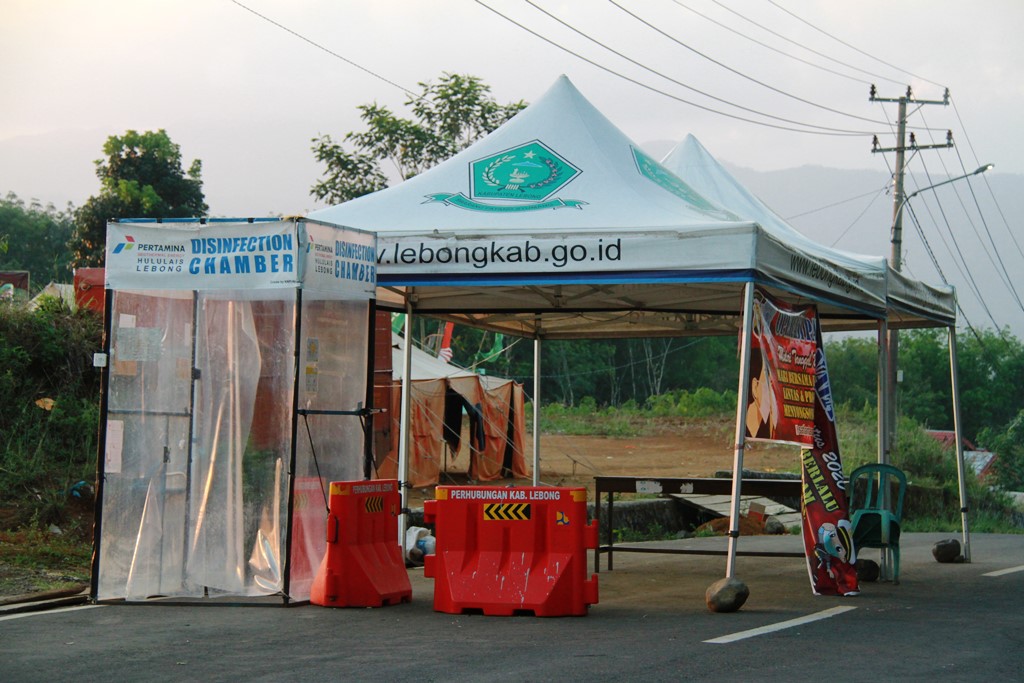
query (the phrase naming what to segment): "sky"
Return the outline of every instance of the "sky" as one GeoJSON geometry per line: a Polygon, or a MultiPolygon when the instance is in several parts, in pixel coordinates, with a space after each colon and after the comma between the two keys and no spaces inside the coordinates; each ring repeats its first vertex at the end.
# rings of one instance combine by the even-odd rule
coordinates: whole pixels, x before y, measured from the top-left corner
{"type": "Polygon", "coordinates": [[[126,131],[164,129],[181,148],[185,167],[199,157],[211,216],[293,215],[321,207],[308,192],[322,171],[309,150],[313,136],[360,130],[357,105],[376,102],[400,112],[419,83],[449,72],[480,76],[500,102],[536,100],[563,73],[632,140],[660,155],[691,132],[721,161],[760,171],[816,165],[838,168],[888,170],[893,155],[871,154],[871,132],[879,132],[882,146],[892,146],[896,105],[869,102],[869,84],[877,84],[879,97],[900,97],[910,85],[916,98],[942,100],[944,86],[951,90],[952,106],[924,105],[910,118],[921,143],[941,141],[952,128],[957,149],[928,153],[931,173],[956,175],[981,163],[995,163],[995,173],[1024,173],[1024,142],[1019,117],[1024,107],[1024,52],[1018,35],[1024,27],[1024,4],[1016,0],[921,0],[837,2],[830,0],[563,0],[237,0],[5,0],[0,40],[0,191],[61,206],[70,201],[78,205],[100,189],[93,170],[106,137],[126,131]],[[739,120],[752,119],[799,132],[739,120]]]}
{"type": "MultiPolygon", "coordinates": [[[[948,87],[951,103],[911,105],[909,121],[919,144],[941,143],[951,129],[956,148],[920,152],[908,163],[908,192],[991,163],[991,184],[1006,194],[985,207],[991,224],[934,214],[933,240],[970,323],[1024,334],[1024,306],[1008,282],[1024,268],[1024,199],[1024,42],[1024,1],[1007,0],[511,0],[3,0],[0,44],[0,197],[12,191],[25,201],[79,206],[100,189],[94,166],[106,138],[131,130],[165,130],[182,151],[184,168],[199,158],[210,216],[237,217],[302,214],[324,206],[309,194],[323,171],[310,150],[313,137],[363,130],[357,106],[375,102],[407,116],[406,102],[445,72],[479,76],[499,102],[537,101],[562,73],[632,140],[658,158],[691,133],[715,156],[758,187],[751,187],[808,235],[827,245],[867,254],[888,253],[891,194],[840,206],[847,214],[815,213],[828,204],[878,191],[893,171],[893,153],[871,153],[874,134],[883,148],[895,145],[896,104],[869,101],[872,83],[879,98],[897,99],[911,87],[915,99],[941,102],[948,87]],[[786,173],[806,166],[845,170],[851,187],[821,191],[826,174],[786,173]],[[964,236],[964,271],[955,264],[953,234],[964,236]]],[[[905,268],[916,278],[939,283],[924,246],[905,225],[905,268]]],[[[919,196],[917,210],[933,212],[919,196]]]]}

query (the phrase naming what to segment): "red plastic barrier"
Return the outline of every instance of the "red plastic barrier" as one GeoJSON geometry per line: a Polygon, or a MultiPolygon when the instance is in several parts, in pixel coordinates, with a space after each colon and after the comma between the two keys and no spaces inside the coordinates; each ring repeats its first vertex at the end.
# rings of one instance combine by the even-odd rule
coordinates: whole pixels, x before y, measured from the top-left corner
{"type": "Polygon", "coordinates": [[[327,550],[311,589],[310,602],[317,605],[340,607],[376,607],[411,601],[412,591],[398,537],[397,516],[400,512],[400,496],[397,480],[332,482],[330,487],[329,512],[327,527],[327,550]]]}
{"type": "Polygon", "coordinates": [[[434,501],[425,501],[424,521],[435,524],[436,552],[425,557],[424,576],[434,578],[434,610],[458,615],[468,610],[478,610],[488,615],[533,614],[537,616],[586,615],[588,606],[598,602],[597,575],[587,578],[587,549],[597,548],[597,525],[587,521],[587,489],[581,488],[530,487],[461,487],[437,486],[434,501]]]}

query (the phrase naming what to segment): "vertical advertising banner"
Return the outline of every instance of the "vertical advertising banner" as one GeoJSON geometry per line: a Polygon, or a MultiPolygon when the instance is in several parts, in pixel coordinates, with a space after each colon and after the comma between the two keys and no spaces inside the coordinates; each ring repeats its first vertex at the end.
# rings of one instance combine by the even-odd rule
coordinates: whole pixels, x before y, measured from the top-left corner
{"type": "Polygon", "coordinates": [[[795,307],[774,298],[759,288],[755,290],[751,346],[749,396],[745,422],[747,439],[779,441],[808,446],[813,443],[815,412],[815,356],[817,348],[817,315],[815,306],[795,307]]]}
{"type": "Polygon", "coordinates": [[[817,349],[815,363],[816,374],[813,441],[810,447],[801,450],[803,491],[802,510],[804,544],[812,590],[815,594],[830,595],[857,595],[859,588],[855,566],[856,554],[853,546],[846,491],[846,480],[840,455],[835,419],[835,415],[820,328],[816,326],[817,349]]]}

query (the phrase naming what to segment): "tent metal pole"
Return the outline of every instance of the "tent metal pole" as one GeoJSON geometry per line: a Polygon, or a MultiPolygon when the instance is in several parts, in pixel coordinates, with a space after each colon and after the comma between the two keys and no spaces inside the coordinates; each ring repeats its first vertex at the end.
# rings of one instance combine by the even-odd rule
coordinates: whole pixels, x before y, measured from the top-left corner
{"type": "Polygon", "coordinates": [[[746,409],[749,402],[751,340],[753,312],[754,283],[750,280],[745,284],[743,317],[740,341],[740,367],[736,419],[730,524],[726,573],[727,578],[735,578],[735,564],[739,531],[740,509],[740,498],[742,483],[743,460],[745,445],[745,419],[746,409]]]}
{"type": "Polygon", "coordinates": [[[91,560],[90,599],[94,601],[98,600],[104,500],[106,474],[105,470],[109,398],[110,367],[112,363],[111,353],[113,291],[107,288],[104,293],[104,300],[102,350],[103,362],[100,372],[100,403],[97,446],[97,463],[94,502],[93,554],[91,560]]]}
{"type": "Polygon", "coordinates": [[[888,440],[890,432],[887,421],[889,413],[888,408],[888,364],[889,360],[887,338],[888,340],[888,325],[886,319],[881,319],[878,324],[878,359],[877,396],[877,432],[878,450],[877,459],[879,463],[889,463],[889,445],[888,440]]]}
{"type": "MultiPolygon", "coordinates": [[[[878,393],[877,404],[878,446],[877,461],[881,464],[890,464],[890,456],[892,448],[890,440],[895,434],[892,424],[896,412],[889,409],[893,394],[889,391],[890,381],[896,374],[890,371],[889,338],[890,333],[886,318],[879,322],[878,335],[878,393]]],[[[880,550],[879,563],[880,577],[890,576],[890,551],[886,548],[880,550]]],[[[888,490],[879,490],[880,502],[887,506],[888,490]]],[[[847,492],[848,500],[853,498],[852,488],[847,492]]]]}
{"type": "Polygon", "coordinates": [[[959,392],[957,347],[955,326],[948,327],[950,363],[952,403],[954,426],[954,430],[959,488],[960,508],[962,524],[962,534],[963,556],[965,562],[971,562],[968,514],[968,508],[966,485],[959,392]]]}
{"type": "MultiPolygon", "coordinates": [[[[398,474],[401,493],[401,506],[404,511],[408,509],[408,493],[411,486],[409,480],[409,452],[411,436],[410,424],[411,420],[412,350],[412,313],[411,290],[406,292],[403,358],[403,378],[401,388],[401,405],[399,451],[398,474]]],[[[408,522],[407,516],[403,513],[399,517],[399,534],[398,543],[403,549],[403,558],[405,555],[405,539],[408,522]]]]}
{"type": "Polygon", "coordinates": [[[538,335],[534,340],[534,362],[533,395],[533,465],[532,486],[539,486],[540,479],[539,475],[540,471],[540,405],[541,351],[541,341],[538,335]]]}
{"type": "MultiPolygon", "coordinates": [[[[290,432],[289,458],[287,471],[288,481],[285,551],[286,560],[284,564],[283,581],[283,598],[285,605],[291,601],[291,575],[293,564],[293,539],[296,496],[295,485],[297,476],[298,424],[298,412],[300,405],[300,386],[302,355],[303,289],[297,288],[295,292],[292,328],[294,332],[292,402],[289,428],[290,432]]],[[[191,478],[191,461],[188,472],[191,478]]],[[[196,365],[195,357],[192,365],[196,365]]],[[[194,440],[190,437],[190,443],[194,440]]]]}

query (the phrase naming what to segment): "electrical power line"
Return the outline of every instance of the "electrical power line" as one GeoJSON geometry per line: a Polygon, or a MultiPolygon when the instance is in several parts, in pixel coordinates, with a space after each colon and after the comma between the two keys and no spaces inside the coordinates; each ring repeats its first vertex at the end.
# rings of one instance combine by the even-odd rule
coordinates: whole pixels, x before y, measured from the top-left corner
{"type": "MultiPolygon", "coordinates": [[[[997,273],[1018,303],[1021,307],[1021,301],[1006,270],[990,232],[988,233],[989,241],[995,253],[990,251],[969,212],[959,192],[958,185],[954,184],[950,187],[958,201],[963,212],[989,262],[995,269],[997,273]]],[[[953,177],[940,155],[939,160],[948,179],[953,177]]],[[[975,205],[983,224],[987,228],[980,205],[975,198],[975,205]]],[[[973,197],[973,186],[971,177],[965,177],[967,186],[973,197]]],[[[941,210],[942,208],[941,198],[937,193],[934,198],[941,210]]],[[[922,163],[930,183],[932,178],[922,158],[922,163]]],[[[968,175],[961,160],[961,167],[965,176],[968,175]]],[[[943,209],[942,214],[948,225],[950,225],[943,209]]],[[[953,229],[949,227],[951,234],[953,229]]]]}
{"type": "Polygon", "coordinates": [[[863,217],[879,197],[885,194],[888,186],[885,186],[878,191],[858,215],[840,234],[832,243],[830,246],[835,246],[863,217]]]}
{"type": "MultiPolygon", "coordinates": [[[[912,207],[909,204],[905,207],[920,237],[928,255],[940,278],[945,285],[950,286],[949,282],[940,266],[928,239],[912,207]]],[[[966,276],[954,257],[954,265],[961,273],[967,283],[970,290],[975,296],[995,329],[1000,329],[987,304],[981,295],[972,279],[966,276]]],[[[948,250],[952,255],[952,251],[941,232],[938,232],[939,236],[948,250]]],[[[958,308],[961,306],[957,301],[958,308]]]]}
{"type": "Polygon", "coordinates": [[[238,0],[230,0],[232,3],[282,30],[336,58],[341,60],[379,80],[401,90],[411,97],[418,98],[412,91],[346,57],[345,57],[289,28],[261,13],[247,6],[238,0]]]}
{"type": "MultiPolygon", "coordinates": [[[[885,125],[885,121],[880,121],[849,113],[808,100],[766,83],[725,64],[696,49],[659,28],[621,5],[615,0],[608,0],[608,2],[641,23],[684,48],[704,59],[738,76],[776,93],[803,103],[826,111],[866,122],[885,125]]],[[[529,4],[533,5],[532,0],[526,0],[529,4]]]]}
{"type": "MultiPolygon", "coordinates": [[[[649,66],[613,48],[531,0],[523,0],[530,6],[571,31],[619,57],[653,74],[691,91],[718,102],[771,119],[805,127],[838,133],[858,134],[858,131],[814,124],[803,122],[757,110],[717,96],[689,85],[649,66]]],[[[875,124],[886,125],[887,122],[875,120],[816,103],[773,86],[750,76],[717,60],[669,34],[612,0],[608,0],[611,4],[641,23],[684,48],[726,70],[776,93],[828,112],[875,124]]],[[[580,55],[558,44],[560,48],[578,57],[580,55]]],[[[512,21],[521,28],[526,28],[522,23],[512,21]]],[[[530,30],[533,34],[546,39],[537,32],[530,30]]]]}
{"type": "MultiPolygon", "coordinates": [[[[677,80],[634,59],[598,40],[540,6],[531,0],[524,0],[524,2],[575,33],[617,56],[649,72],[684,88],[718,102],[752,113],[768,118],[806,127],[848,133],[857,133],[859,132],[806,123],[774,115],[738,104],[729,100],[721,98],[677,80]]],[[[693,49],[662,32],[662,34],[688,49],[693,49]]],[[[608,0],[612,4],[635,17],[612,0],[608,0]]],[[[868,119],[863,119],[873,123],[885,123],[868,119]]],[[[830,112],[842,113],[837,110],[829,109],[830,112]]],[[[700,53],[697,53],[706,59],[711,59],[700,53]]]]}
{"type": "Polygon", "coordinates": [[[566,47],[517,21],[480,0],[474,0],[476,3],[512,24],[557,48],[579,59],[621,79],[655,93],[708,112],[765,127],[807,134],[845,137],[865,135],[864,133],[852,131],[848,132],[819,130],[810,130],[779,125],[752,119],[722,111],[688,100],[664,91],[625,75],[578,53],[566,47]]]}
{"type": "Polygon", "coordinates": [[[944,89],[945,86],[915,74],[905,69],[903,69],[881,59],[844,41],[832,34],[818,27],[789,10],[783,7],[773,0],[766,0],[772,5],[813,29],[832,39],[850,49],[879,63],[918,79],[944,89]]]}
{"type": "MultiPolygon", "coordinates": [[[[940,200],[935,197],[937,207],[950,240],[953,245],[951,249],[940,231],[939,234],[954,260],[955,265],[978,297],[982,299],[980,289],[970,270],[966,259],[940,200]]],[[[937,184],[932,178],[922,158],[922,164],[925,168],[927,183],[926,188],[937,184]]],[[[927,201],[922,196],[922,201],[932,220],[938,224],[927,201]]],[[[910,207],[909,203],[905,206],[910,207]]]]}
{"type": "Polygon", "coordinates": [[[715,4],[719,6],[743,20],[781,39],[827,60],[876,79],[886,81],[898,85],[906,85],[906,84],[884,76],[867,71],[849,64],[823,53],[810,48],[777,32],[770,29],[747,17],[717,0],[711,0],[715,4]]]}
{"type": "Polygon", "coordinates": [[[838,201],[790,216],[784,218],[788,221],[822,211],[870,196],[875,197],[880,193],[887,189],[888,185],[878,190],[869,192],[838,201]]]}
{"type": "Polygon", "coordinates": [[[871,81],[846,74],[828,68],[779,49],[761,41],[707,15],[700,12],[678,0],[672,0],[675,4],[720,27],[763,48],[816,69],[832,74],[836,76],[861,83],[865,85],[871,85],[871,81]]]}
{"type": "MultiPolygon", "coordinates": [[[[995,241],[972,183],[968,177],[967,188],[971,196],[985,234],[992,249],[992,255],[990,255],[987,247],[979,234],[979,240],[990,259],[997,268],[1004,283],[1012,294],[1019,308],[1024,312],[1024,306],[1003,259],[1001,251],[995,241]]],[[[977,229],[957,191],[957,198],[960,199],[962,208],[976,234],[978,234],[977,229]]],[[[963,174],[967,175],[967,171],[962,158],[957,150],[957,157],[963,174]]]]}
{"type": "MultiPolygon", "coordinates": [[[[938,235],[952,258],[953,264],[959,272],[961,277],[982,307],[995,329],[1000,329],[973,276],[967,268],[967,263],[960,248],[947,224],[947,229],[953,241],[954,247],[950,245],[941,231],[937,231],[938,235]]],[[[937,265],[937,260],[934,259],[934,253],[912,206],[908,203],[904,208],[910,216],[918,232],[944,283],[949,284],[944,274],[937,265]]],[[[925,201],[925,207],[932,219],[933,223],[939,224],[931,214],[931,209],[925,201]]]]}
{"type": "MultiPolygon", "coordinates": [[[[963,263],[968,276],[973,284],[975,280],[957,240],[951,224],[947,216],[940,197],[936,194],[934,198],[938,207],[949,234],[963,263]]],[[[995,266],[996,262],[992,255],[989,251],[975,225],[968,214],[968,221],[974,231],[976,237],[990,263],[995,266]]],[[[1003,282],[1016,300],[1019,308],[1024,311],[1021,301],[1007,274],[1003,282]]],[[[926,177],[928,178],[929,184],[934,185],[931,175],[928,170],[922,158],[922,165],[925,169],[926,177]]],[[[980,289],[975,283],[975,288],[977,289],[980,297],[980,289]]],[[[953,187],[955,194],[959,200],[959,195],[953,187]]],[[[962,207],[966,214],[966,207],[963,206],[961,201],[962,207]]],[[[999,273],[1001,280],[1004,274],[999,273]]],[[[968,184],[970,184],[970,178],[967,178],[968,184]]]]}
{"type": "MultiPolygon", "coordinates": [[[[1024,251],[1010,227],[1009,223],[992,189],[987,177],[983,175],[982,180],[985,184],[1007,231],[1019,254],[1024,258],[1024,251]]],[[[978,158],[965,125],[960,115],[955,99],[951,98],[951,103],[969,149],[974,157],[976,166],[980,165],[978,158]]]]}

